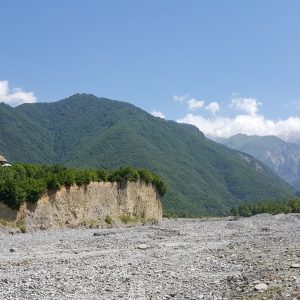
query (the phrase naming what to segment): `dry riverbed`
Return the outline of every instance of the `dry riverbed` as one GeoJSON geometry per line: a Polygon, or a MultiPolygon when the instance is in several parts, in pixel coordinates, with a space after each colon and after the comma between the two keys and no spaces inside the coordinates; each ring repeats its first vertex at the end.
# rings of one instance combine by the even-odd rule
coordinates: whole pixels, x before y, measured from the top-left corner
{"type": "Polygon", "coordinates": [[[124,228],[102,229],[78,229],[56,230],[11,235],[4,229],[0,230],[0,299],[154,299],[300,299],[300,214],[276,215],[262,215],[235,220],[229,218],[204,220],[165,220],[159,225],[149,225],[124,228]]]}

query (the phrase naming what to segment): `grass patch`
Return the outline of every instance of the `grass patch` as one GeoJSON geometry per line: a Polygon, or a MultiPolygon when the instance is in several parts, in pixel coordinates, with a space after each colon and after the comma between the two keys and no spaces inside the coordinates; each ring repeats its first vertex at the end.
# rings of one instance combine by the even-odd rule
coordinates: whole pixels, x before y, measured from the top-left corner
{"type": "Polygon", "coordinates": [[[121,215],[120,218],[121,221],[126,224],[132,223],[136,223],[138,221],[137,218],[133,217],[129,215],[121,215]]]}
{"type": "Polygon", "coordinates": [[[27,229],[25,223],[21,221],[17,221],[16,224],[16,226],[20,229],[21,233],[26,233],[27,231],[27,229]]]}
{"type": "Polygon", "coordinates": [[[21,265],[23,265],[28,266],[33,264],[31,263],[33,263],[31,259],[25,259],[21,261],[20,264],[21,265]]]}
{"type": "Polygon", "coordinates": [[[4,219],[0,219],[0,226],[9,227],[15,227],[13,228],[17,227],[16,222],[12,220],[4,219]]]}
{"type": "Polygon", "coordinates": [[[158,220],[154,218],[150,218],[136,217],[124,214],[119,217],[120,221],[124,223],[125,224],[135,224],[139,223],[143,225],[148,224],[153,224],[151,225],[158,224],[158,220]]]}
{"type": "Polygon", "coordinates": [[[114,223],[114,222],[113,218],[109,215],[108,214],[105,218],[105,222],[110,225],[114,223]]]}
{"type": "Polygon", "coordinates": [[[11,228],[19,229],[21,233],[26,233],[27,231],[26,225],[21,221],[17,221],[5,219],[0,219],[0,226],[11,228]]]}
{"type": "Polygon", "coordinates": [[[273,299],[285,299],[283,298],[284,292],[284,287],[272,287],[274,288],[270,288],[263,292],[259,293],[256,292],[257,294],[247,297],[246,297],[242,299],[249,300],[256,300],[273,299]]]}
{"type": "Polygon", "coordinates": [[[95,218],[97,219],[92,219],[86,220],[84,223],[80,224],[84,227],[91,228],[97,228],[101,227],[101,219],[99,218],[95,218]]]}

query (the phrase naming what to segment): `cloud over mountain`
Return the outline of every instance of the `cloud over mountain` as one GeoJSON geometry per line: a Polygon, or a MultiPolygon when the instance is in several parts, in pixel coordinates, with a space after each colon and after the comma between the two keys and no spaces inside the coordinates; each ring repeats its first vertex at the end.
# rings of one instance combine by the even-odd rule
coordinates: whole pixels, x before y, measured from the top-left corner
{"type": "Polygon", "coordinates": [[[16,106],[25,103],[34,103],[38,100],[32,92],[26,92],[24,91],[20,88],[14,88],[10,90],[8,81],[4,80],[5,81],[0,81],[0,102],[3,102],[12,106],[16,106]]]}
{"type": "Polygon", "coordinates": [[[153,116],[165,119],[167,117],[160,111],[152,110],[151,113],[153,116]]]}
{"type": "MultiPolygon", "coordinates": [[[[196,126],[209,137],[216,137],[227,138],[236,134],[241,133],[249,135],[256,135],[260,136],[269,135],[274,135],[286,140],[293,140],[300,137],[300,117],[290,117],[286,119],[272,120],[267,118],[261,114],[259,114],[259,107],[263,104],[256,99],[252,98],[233,98],[229,107],[233,109],[244,113],[231,117],[217,116],[211,117],[207,117],[200,114],[194,114],[190,113],[177,121],[181,123],[188,123],[196,126]]],[[[209,104],[206,108],[210,107],[211,110],[213,105],[209,104]]],[[[215,113],[219,110],[217,109],[215,113]]]]}

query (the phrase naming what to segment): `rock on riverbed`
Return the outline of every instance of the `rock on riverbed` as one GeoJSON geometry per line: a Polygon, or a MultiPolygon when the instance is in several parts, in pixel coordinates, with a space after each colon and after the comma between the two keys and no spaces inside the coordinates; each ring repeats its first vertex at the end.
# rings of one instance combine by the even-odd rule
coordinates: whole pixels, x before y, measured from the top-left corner
{"type": "Polygon", "coordinates": [[[270,216],[265,214],[248,218],[233,220],[229,218],[200,220],[165,220],[158,226],[151,225],[103,230],[82,229],[42,231],[30,233],[12,235],[0,230],[0,299],[156,299],[248,299],[255,296],[255,299],[300,299],[300,269],[296,266],[300,265],[300,214],[270,216]]]}

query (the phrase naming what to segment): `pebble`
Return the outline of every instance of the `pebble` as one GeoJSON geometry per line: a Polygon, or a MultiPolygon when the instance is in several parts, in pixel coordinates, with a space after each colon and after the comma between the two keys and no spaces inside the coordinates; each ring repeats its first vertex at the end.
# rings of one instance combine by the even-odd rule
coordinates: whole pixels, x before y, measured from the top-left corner
{"type": "Polygon", "coordinates": [[[269,288],[268,287],[265,283],[260,283],[254,286],[255,290],[259,291],[263,291],[269,288]]]}
{"type": "Polygon", "coordinates": [[[297,258],[299,254],[300,235],[294,234],[300,231],[300,214],[275,215],[263,215],[232,220],[225,218],[198,220],[179,219],[175,220],[165,219],[162,224],[104,229],[70,229],[42,231],[11,235],[8,230],[0,230],[0,298],[4,300],[19,299],[25,300],[34,299],[56,300],[130,299],[209,299],[235,299],[268,298],[269,291],[276,290],[280,291],[280,295],[274,295],[274,299],[299,299],[299,270],[297,258]],[[13,255],[8,255],[8,249],[15,249],[13,255]]]}
{"type": "Polygon", "coordinates": [[[145,244],[140,244],[139,246],[138,244],[136,248],[141,250],[145,250],[149,248],[149,245],[145,244]]]}

